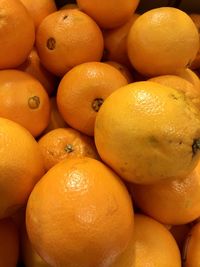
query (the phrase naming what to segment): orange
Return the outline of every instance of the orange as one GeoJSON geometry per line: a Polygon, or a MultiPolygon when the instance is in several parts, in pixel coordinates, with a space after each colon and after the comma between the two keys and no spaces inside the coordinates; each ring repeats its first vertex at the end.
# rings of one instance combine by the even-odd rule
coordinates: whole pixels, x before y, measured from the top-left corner
{"type": "Polygon", "coordinates": [[[18,69],[24,71],[28,73],[38,80],[43,86],[49,95],[53,95],[52,94],[56,86],[56,81],[55,76],[46,70],[41,64],[40,59],[38,55],[37,51],[34,47],[26,60],[23,64],[18,67],[18,69]]]}
{"type": "Polygon", "coordinates": [[[54,12],[57,11],[56,5],[54,0],[34,0],[36,1],[28,0],[20,0],[27,9],[31,16],[32,16],[35,26],[36,30],[40,24],[45,17],[54,12]]]}
{"type": "Polygon", "coordinates": [[[104,0],[98,1],[100,0],[77,0],[78,5],[80,9],[91,17],[103,28],[107,28],[109,29],[118,27],[125,23],[129,20],[136,9],[139,3],[139,0],[109,0],[111,1],[104,0]]]}
{"type": "Polygon", "coordinates": [[[0,0],[0,11],[1,11],[0,15],[1,19],[0,30],[0,69],[14,68],[18,66],[23,63],[26,59],[32,48],[35,40],[35,33],[33,20],[22,3],[18,0],[0,0]]]}
{"type": "Polygon", "coordinates": [[[148,81],[136,82],[125,86],[115,91],[106,99],[97,115],[95,125],[95,141],[97,149],[102,160],[112,168],[124,179],[133,182],[141,184],[147,184],[168,178],[178,178],[185,177],[194,169],[198,162],[200,154],[199,148],[200,132],[200,111],[183,93],[169,87],[148,81]]]}
{"type": "Polygon", "coordinates": [[[93,158],[98,159],[98,155],[94,144],[93,139],[71,128],[59,128],[49,132],[41,137],[38,142],[44,159],[45,168],[47,172],[51,168],[56,164],[63,160],[68,158],[85,157],[89,157],[93,158]]]}
{"type": "Polygon", "coordinates": [[[135,216],[134,235],[128,247],[124,253],[116,261],[111,267],[172,267],[181,267],[181,259],[179,250],[177,245],[173,237],[169,231],[161,224],[149,217],[140,214],[136,214],[135,216]]]}
{"type": "Polygon", "coordinates": [[[25,226],[24,225],[21,231],[21,250],[22,258],[23,262],[26,267],[50,267],[37,253],[34,249],[32,245],[31,244],[26,232],[25,226]]]}
{"type": "Polygon", "coordinates": [[[9,219],[5,219],[0,221],[0,267],[16,267],[17,265],[18,258],[19,252],[19,241],[17,228],[13,222],[9,219]]]}
{"type": "Polygon", "coordinates": [[[166,86],[168,86],[183,92],[184,94],[185,92],[186,97],[190,98],[193,103],[199,108],[200,108],[200,90],[196,87],[190,82],[185,79],[175,75],[161,75],[163,76],[158,76],[150,79],[149,81],[156,82],[166,86]]]}
{"type": "Polygon", "coordinates": [[[138,185],[134,184],[130,185],[132,192],[134,200],[141,209],[147,214],[157,220],[163,223],[168,224],[176,225],[181,224],[185,224],[191,222],[196,219],[200,216],[200,162],[193,172],[184,178],[180,179],[166,180],[150,185],[138,185]]]}
{"type": "Polygon", "coordinates": [[[37,181],[41,178],[44,173],[44,168],[42,155],[40,151],[39,146],[35,140],[29,132],[24,128],[18,124],[12,121],[0,117],[0,148],[1,146],[0,155],[1,158],[0,165],[1,174],[0,179],[0,218],[4,218],[13,214],[20,208],[25,205],[26,202],[29,195],[37,181]]]}
{"type": "Polygon", "coordinates": [[[88,158],[76,158],[64,160],[56,165],[46,173],[33,190],[28,201],[26,213],[26,223],[28,235],[32,244],[40,256],[49,264],[53,266],[68,267],[76,266],[83,267],[87,266],[89,267],[110,266],[113,261],[125,250],[132,236],[134,217],[132,203],[128,191],[118,176],[102,163],[94,159],[88,158]]]}
{"type": "Polygon", "coordinates": [[[97,62],[88,62],[75,67],[66,74],[61,81],[58,88],[57,96],[57,100],[58,108],[61,114],[64,119],[71,127],[76,129],[88,135],[92,136],[94,133],[94,125],[96,116],[104,100],[114,91],[122,86],[127,84],[126,78],[115,68],[105,63],[97,62]]]}
{"type": "Polygon", "coordinates": [[[72,4],[66,4],[60,8],[60,10],[67,9],[78,9],[78,8],[77,4],[70,3],[72,4]]]}
{"type": "Polygon", "coordinates": [[[127,50],[127,38],[129,31],[131,27],[134,22],[139,16],[138,14],[133,14],[133,15],[129,20],[129,21],[124,24],[120,27],[110,30],[104,31],[104,35],[105,53],[106,60],[115,61],[122,64],[129,66],[131,65],[128,57],[127,50]]]}
{"type": "Polygon", "coordinates": [[[127,47],[128,47],[128,53],[130,61],[137,71],[146,76],[155,76],[169,74],[174,74],[176,70],[187,67],[195,58],[199,48],[199,36],[195,25],[190,17],[184,12],[178,9],[170,7],[161,7],[146,12],[139,17],[132,26],[129,32],[127,47]]]}
{"type": "MultiPolygon", "coordinates": [[[[190,16],[196,26],[199,33],[199,39],[200,37],[200,14],[190,14],[190,16]]],[[[196,56],[196,57],[191,64],[190,68],[195,69],[200,68],[200,47],[199,50],[196,56]]]]}
{"type": "Polygon", "coordinates": [[[175,75],[176,75],[183,78],[193,84],[197,91],[200,91],[200,80],[196,73],[188,68],[184,69],[183,69],[176,71],[175,75]]]}
{"type": "Polygon", "coordinates": [[[173,236],[175,239],[179,247],[180,251],[184,250],[183,249],[184,244],[187,236],[191,228],[189,224],[185,224],[181,225],[175,225],[171,227],[170,231],[173,236]]]}
{"type": "Polygon", "coordinates": [[[51,107],[50,116],[50,121],[48,125],[48,126],[43,133],[46,133],[52,130],[59,128],[66,128],[67,126],[66,122],[64,120],[58,110],[57,106],[56,97],[51,97],[50,100],[51,107]]]}
{"type": "Polygon", "coordinates": [[[44,66],[51,72],[59,76],[63,76],[68,70],[77,65],[85,62],[92,61],[100,61],[103,53],[103,37],[101,31],[95,22],[88,16],[82,12],[78,10],[74,9],[68,9],[55,12],[44,19],[40,25],[37,32],[36,39],[36,44],[41,61],[44,66]]]}
{"type": "Polygon", "coordinates": [[[133,82],[133,78],[131,73],[127,67],[126,66],[114,61],[107,61],[103,63],[106,63],[114,67],[121,72],[126,79],[128,83],[132,83],[133,82]]]}
{"type": "Polygon", "coordinates": [[[184,267],[196,267],[200,266],[200,223],[197,223],[191,230],[189,233],[185,242],[185,247],[183,251],[183,261],[184,267]]]}
{"type": "Polygon", "coordinates": [[[20,124],[28,130],[34,137],[39,135],[47,126],[49,122],[50,112],[50,107],[48,95],[42,85],[34,78],[28,74],[24,72],[16,70],[2,70],[0,73],[0,97],[1,101],[0,110],[0,116],[7,118],[16,122],[20,124]]]}

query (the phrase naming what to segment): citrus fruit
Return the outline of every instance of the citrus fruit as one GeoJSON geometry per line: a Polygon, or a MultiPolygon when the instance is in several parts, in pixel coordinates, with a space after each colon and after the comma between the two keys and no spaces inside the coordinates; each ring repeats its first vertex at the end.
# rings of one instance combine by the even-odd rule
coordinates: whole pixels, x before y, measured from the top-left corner
{"type": "Polygon", "coordinates": [[[71,127],[76,129],[88,135],[92,136],[94,133],[94,125],[96,116],[104,100],[114,91],[122,86],[127,84],[126,78],[115,68],[105,63],[99,62],[87,62],[89,63],[84,63],[75,67],[67,73],[65,75],[61,81],[58,88],[57,96],[57,100],[58,108],[61,114],[64,119],[71,127]]]}
{"type": "MultiPolygon", "coordinates": [[[[200,14],[190,14],[190,16],[196,26],[199,33],[199,38],[200,36],[200,14]]],[[[200,47],[199,50],[196,56],[196,57],[191,64],[190,68],[195,69],[200,68],[200,47]]]]}
{"type": "Polygon", "coordinates": [[[147,184],[168,178],[178,178],[185,177],[194,169],[198,162],[200,154],[199,151],[200,126],[199,122],[200,118],[199,110],[194,105],[183,93],[172,88],[148,81],[143,81],[130,84],[119,89],[114,92],[106,99],[98,113],[96,118],[95,129],[95,141],[97,149],[102,160],[117,172],[123,179],[140,184],[147,184]]]}
{"type": "Polygon", "coordinates": [[[128,83],[132,83],[133,82],[133,78],[131,73],[127,67],[126,66],[114,61],[107,61],[103,63],[106,63],[114,67],[121,72],[126,79],[128,83]]]}
{"type": "Polygon", "coordinates": [[[193,84],[197,91],[200,91],[200,80],[198,76],[195,72],[188,68],[184,69],[183,69],[176,71],[175,75],[176,75],[183,78],[193,84]]]}
{"type": "Polygon", "coordinates": [[[176,70],[187,67],[195,58],[199,48],[199,36],[195,25],[190,17],[184,12],[178,9],[170,7],[161,7],[146,12],[139,17],[132,26],[129,32],[127,45],[129,58],[136,70],[146,76],[155,76],[169,74],[174,74],[176,70]]]}
{"type": "Polygon", "coordinates": [[[124,251],[128,244],[132,235],[134,217],[131,199],[127,190],[117,175],[102,163],[94,159],[88,158],[75,158],[62,161],[49,170],[37,184],[34,188],[29,198],[26,213],[26,223],[28,235],[32,244],[40,256],[49,264],[53,266],[68,267],[77,266],[81,267],[108,266],[124,251]]]}

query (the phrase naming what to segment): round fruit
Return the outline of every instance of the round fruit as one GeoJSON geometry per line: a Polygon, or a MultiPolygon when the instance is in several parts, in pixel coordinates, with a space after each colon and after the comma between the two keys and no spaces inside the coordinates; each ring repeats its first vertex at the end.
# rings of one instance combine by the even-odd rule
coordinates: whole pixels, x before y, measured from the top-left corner
{"type": "MultiPolygon", "coordinates": [[[[197,28],[199,35],[199,39],[200,37],[200,14],[191,14],[190,16],[197,28]]],[[[196,57],[192,63],[190,67],[190,68],[195,69],[200,68],[200,47],[199,50],[196,56],[196,57]]]]}
{"type": "Polygon", "coordinates": [[[166,180],[161,181],[151,185],[138,185],[134,184],[130,185],[132,191],[133,197],[138,206],[147,214],[157,220],[165,224],[173,224],[171,225],[185,224],[194,220],[200,217],[200,164],[198,164],[194,171],[184,178],[180,179],[166,180]]]}
{"type": "Polygon", "coordinates": [[[161,267],[181,267],[181,259],[179,250],[177,245],[173,237],[167,229],[161,224],[147,216],[136,214],[135,217],[134,236],[125,252],[120,256],[112,266],[113,267],[146,267],[150,266],[161,267]]]}
{"type": "Polygon", "coordinates": [[[89,157],[93,158],[98,159],[98,155],[94,144],[93,139],[71,128],[59,128],[49,132],[41,137],[38,143],[44,159],[45,168],[47,172],[51,168],[56,164],[63,160],[68,158],[89,157]]]}
{"type": "Polygon", "coordinates": [[[16,70],[2,70],[0,73],[0,97],[1,101],[0,110],[0,116],[14,121],[18,123],[27,129],[34,137],[39,135],[48,125],[50,116],[50,105],[48,96],[45,90],[39,81],[38,81],[30,75],[24,72],[16,70]]]}
{"type": "Polygon", "coordinates": [[[94,132],[94,125],[97,114],[104,100],[114,91],[122,86],[126,85],[127,81],[125,77],[117,70],[113,67],[105,63],[99,62],[88,62],[75,67],[71,70],[64,76],[59,85],[57,95],[57,100],[58,108],[61,114],[64,119],[71,127],[76,129],[88,135],[93,136],[94,132]]]}
{"type": "Polygon", "coordinates": [[[200,91],[200,80],[196,73],[188,68],[184,69],[183,69],[176,71],[175,75],[179,76],[193,84],[193,86],[197,89],[195,90],[200,91]]]}
{"type": "Polygon", "coordinates": [[[68,159],[63,161],[56,165],[46,173],[33,190],[28,201],[26,216],[26,222],[28,235],[32,244],[41,257],[52,266],[69,267],[80,266],[78,267],[110,266],[113,261],[125,250],[132,236],[134,216],[131,200],[128,191],[118,176],[102,163],[96,160],[89,158],[82,158],[80,159],[68,159]]]}
{"type": "Polygon", "coordinates": [[[103,53],[103,37],[101,31],[95,22],[88,16],[82,12],[78,10],[74,9],[68,9],[55,12],[44,19],[40,25],[37,32],[36,39],[36,44],[41,61],[44,66],[51,72],[59,76],[63,76],[68,70],[75,66],[85,62],[94,61],[100,61],[103,53]]]}
{"type": "Polygon", "coordinates": [[[131,27],[128,38],[128,52],[129,58],[133,66],[142,74],[148,76],[155,76],[169,74],[174,74],[176,70],[187,67],[195,58],[199,48],[199,36],[195,25],[190,17],[184,12],[178,9],[170,7],[161,7],[148,11],[140,16],[131,27]]]}
{"type": "Polygon", "coordinates": [[[43,159],[41,154],[37,143],[30,133],[20,125],[12,121],[0,117],[0,148],[1,146],[0,155],[1,160],[0,163],[0,169],[1,173],[0,180],[0,218],[8,217],[13,214],[21,207],[25,204],[28,197],[34,186],[44,173],[43,159]]]}
{"type": "Polygon", "coordinates": [[[110,65],[114,67],[121,72],[126,79],[127,81],[127,83],[131,83],[133,82],[133,78],[131,73],[127,67],[119,63],[112,61],[105,61],[107,62],[103,62],[110,65]]]}
{"type": "Polygon", "coordinates": [[[26,59],[32,48],[35,40],[35,32],[33,20],[24,6],[19,0],[0,0],[0,41],[1,39],[0,46],[0,69],[14,68],[18,66],[23,63],[26,59]]]}
{"type": "Polygon", "coordinates": [[[118,27],[125,23],[129,20],[136,9],[139,3],[139,0],[113,0],[109,1],[105,0],[98,1],[100,0],[77,0],[78,5],[80,9],[91,17],[103,28],[107,28],[109,29],[118,27]]]}
{"type": "Polygon", "coordinates": [[[97,149],[102,160],[111,167],[123,178],[129,181],[141,184],[147,184],[168,178],[182,178],[189,174],[196,166],[200,155],[199,149],[200,145],[200,111],[194,105],[183,93],[171,88],[149,81],[133,83],[123,87],[114,92],[106,99],[97,116],[95,126],[95,141],[97,149]]]}
{"type": "Polygon", "coordinates": [[[13,222],[9,219],[5,219],[0,221],[0,267],[15,267],[17,266],[19,251],[19,243],[18,232],[17,228],[13,222]]]}

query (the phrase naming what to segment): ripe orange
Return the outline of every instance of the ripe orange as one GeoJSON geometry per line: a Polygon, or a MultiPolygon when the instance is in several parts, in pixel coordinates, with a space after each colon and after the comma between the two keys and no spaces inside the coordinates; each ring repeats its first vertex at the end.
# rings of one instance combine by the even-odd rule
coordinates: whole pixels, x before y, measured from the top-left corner
{"type": "Polygon", "coordinates": [[[38,55],[37,51],[34,47],[26,60],[23,64],[18,67],[18,69],[26,72],[30,74],[40,82],[43,86],[46,91],[47,91],[48,95],[51,95],[53,92],[56,86],[56,81],[55,76],[45,69],[41,64],[40,59],[38,55]]]}
{"type": "Polygon", "coordinates": [[[197,223],[192,229],[189,233],[185,242],[185,247],[183,251],[183,261],[184,267],[196,267],[200,266],[200,223],[197,223]]]}
{"type": "Polygon", "coordinates": [[[133,14],[133,15],[129,20],[129,21],[124,24],[120,27],[110,30],[104,31],[104,35],[105,53],[106,60],[115,61],[122,64],[129,66],[131,65],[128,57],[127,50],[127,38],[129,31],[131,27],[134,22],[139,16],[138,14],[133,14]]]}
{"type": "MultiPolygon", "coordinates": [[[[190,16],[197,28],[199,35],[199,39],[200,37],[200,14],[190,14],[190,16]]],[[[194,60],[191,65],[190,68],[195,69],[200,68],[200,47],[199,49],[195,59],[194,60]]]]}
{"type": "Polygon", "coordinates": [[[200,91],[200,80],[196,73],[188,68],[184,69],[183,69],[176,71],[175,75],[176,75],[185,79],[191,83],[193,84],[197,91],[200,91]]]}
{"type": "Polygon", "coordinates": [[[0,221],[0,267],[16,267],[17,265],[18,258],[19,252],[19,241],[17,228],[13,222],[9,219],[5,219],[0,221]]]}
{"type": "Polygon", "coordinates": [[[184,12],[178,9],[170,7],[161,7],[146,12],[139,17],[131,27],[128,38],[128,53],[130,61],[137,71],[146,76],[155,76],[169,74],[174,74],[179,69],[187,67],[195,58],[199,48],[199,36],[195,25],[190,17],[184,12]]]}
{"type": "Polygon", "coordinates": [[[23,63],[26,59],[32,48],[35,40],[35,33],[33,20],[26,9],[23,5],[19,0],[1,0],[0,3],[0,41],[1,39],[0,46],[0,69],[14,68],[18,66],[23,63]]]}
{"type": "Polygon", "coordinates": [[[136,214],[135,217],[134,236],[125,252],[121,255],[111,267],[172,267],[181,267],[181,259],[179,250],[177,245],[173,237],[169,231],[161,224],[149,217],[140,214],[136,214]]]}
{"type": "Polygon", "coordinates": [[[66,128],[67,126],[66,122],[64,120],[58,110],[57,106],[56,97],[51,97],[50,100],[50,104],[51,108],[50,113],[50,121],[47,128],[44,130],[43,134],[47,133],[52,130],[59,128],[66,128]]]}
{"type": "Polygon", "coordinates": [[[20,208],[25,205],[28,197],[34,186],[44,173],[43,159],[40,151],[39,146],[35,140],[29,132],[24,128],[18,124],[12,121],[0,117],[0,148],[1,146],[0,155],[1,158],[0,165],[1,174],[0,179],[0,218],[4,218],[13,214],[20,208]]]}
{"type": "Polygon", "coordinates": [[[150,216],[159,221],[166,224],[178,225],[179,224],[185,224],[191,222],[199,217],[200,217],[200,164],[198,164],[194,171],[185,178],[180,179],[166,180],[150,185],[138,185],[134,184],[130,185],[132,192],[134,200],[137,204],[137,206],[150,216]]]}
{"type": "Polygon", "coordinates": [[[103,37],[101,31],[95,22],[88,16],[82,12],[78,10],[74,9],[68,9],[55,12],[44,19],[40,25],[37,32],[36,39],[36,44],[41,61],[44,66],[51,72],[59,76],[63,76],[68,70],[77,65],[85,62],[92,61],[100,61],[102,56],[103,50],[103,37]]]}
{"type": "Polygon", "coordinates": [[[57,96],[57,100],[58,108],[61,114],[64,119],[71,127],[76,129],[88,135],[92,136],[94,133],[94,125],[96,116],[104,100],[114,91],[122,86],[127,84],[126,78],[117,70],[113,67],[105,63],[99,62],[88,62],[75,67],[66,74],[61,81],[58,88],[57,96]]]}
{"type": "Polygon", "coordinates": [[[100,27],[109,29],[118,27],[125,23],[129,20],[136,9],[139,3],[139,0],[113,0],[109,1],[105,0],[98,1],[100,0],[77,0],[78,5],[80,9],[94,19],[100,26],[100,27]]]}
{"type": "Polygon", "coordinates": [[[33,0],[35,1],[29,0],[20,0],[27,9],[32,17],[35,25],[36,30],[37,28],[45,17],[54,12],[57,11],[56,5],[54,0],[33,0]]]}
{"type": "Polygon", "coordinates": [[[200,132],[200,110],[182,93],[172,88],[149,81],[137,82],[125,86],[115,91],[106,99],[97,115],[95,125],[95,141],[97,149],[102,160],[111,167],[123,178],[129,181],[141,184],[147,184],[168,178],[176,178],[185,177],[194,169],[198,162],[200,154],[199,148],[200,132]]]}
{"type": "Polygon", "coordinates": [[[20,124],[28,130],[34,137],[39,135],[47,126],[49,122],[50,114],[50,107],[48,95],[42,85],[34,78],[28,74],[24,72],[16,70],[2,70],[0,73],[0,97],[1,101],[0,110],[0,116],[7,118],[16,122],[20,124]]]}
{"type": "Polygon", "coordinates": [[[114,67],[121,72],[126,79],[127,81],[127,83],[131,83],[133,82],[133,78],[131,73],[127,67],[126,66],[114,61],[107,61],[103,63],[106,63],[114,67]]]}
{"type": "Polygon", "coordinates": [[[77,266],[81,267],[108,266],[125,250],[132,236],[134,216],[131,199],[127,190],[117,175],[101,162],[90,158],[68,159],[59,163],[49,170],[37,184],[33,190],[28,201],[26,213],[26,223],[28,235],[32,244],[41,257],[52,266],[68,267],[77,266]]]}
{"type": "Polygon", "coordinates": [[[44,159],[45,168],[47,172],[51,168],[56,164],[65,159],[70,158],[85,157],[89,157],[97,159],[99,158],[94,144],[93,139],[71,128],[59,128],[54,130],[53,130],[42,136],[38,142],[41,151],[44,159]]]}

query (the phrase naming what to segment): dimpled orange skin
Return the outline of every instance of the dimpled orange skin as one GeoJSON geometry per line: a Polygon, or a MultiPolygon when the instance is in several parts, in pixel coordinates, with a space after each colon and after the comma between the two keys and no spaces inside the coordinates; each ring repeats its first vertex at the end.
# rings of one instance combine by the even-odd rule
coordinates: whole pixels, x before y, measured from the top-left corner
{"type": "Polygon", "coordinates": [[[58,88],[57,95],[57,100],[58,108],[61,114],[64,119],[71,127],[76,129],[90,136],[94,136],[94,125],[96,116],[99,110],[100,106],[99,102],[101,103],[114,91],[128,83],[126,78],[115,68],[105,63],[99,62],[88,62],[75,67],[66,74],[61,81],[58,88]]]}
{"type": "Polygon", "coordinates": [[[193,103],[200,109],[200,90],[196,87],[190,82],[185,79],[175,75],[161,75],[163,76],[159,76],[149,79],[149,81],[156,82],[166,86],[168,86],[183,92],[189,98],[190,98],[193,103]]]}
{"type": "Polygon", "coordinates": [[[147,214],[157,220],[165,224],[170,224],[174,225],[185,224],[191,222],[199,217],[200,217],[200,164],[198,164],[194,171],[185,178],[162,181],[151,185],[130,185],[133,197],[138,206],[147,214]]]}
{"type": "Polygon", "coordinates": [[[139,3],[139,0],[109,0],[111,1],[104,0],[98,1],[100,0],[77,0],[77,3],[80,9],[82,10],[94,19],[102,28],[111,29],[120,26],[125,23],[129,20],[136,9],[139,3]]]}
{"type": "Polygon", "coordinates": [[[124,253],[120,256],[112,266],[113,267],[148,267],[152,266],[159,267],[181,267],[181,259],[179,250],[177,245],[173,237],[169,231],[161,224],[151,218],[144,215],[139,214],[135,214],[134,235],[128,247],[124,253]]]}
{"type": "Polygon", "coordinates": [[[36,44],[39,56],[43,65],[51,72],[58,76],[62,76],[69,70],[73,67],[82,63],[92,61],[100,61],[103,53],[103,38],[102,33],[100,29],[96,23],[88,16],[82,12],[78,10],[74,9],[68,9],[55,12],[44,19],[40,25],[37,32],[36,39],[36,44]]]}
{"type": "Polygon", "coordinates": [[[112,168],[124,179],[133,182],[141,184],[150,184],[168,178],[181,178],[186,176],[194,169],[198,162],[200,154],[199,149],[195,149],[197,144],[196,143],[200,136],[199,111],[190,100],[185,97],[183,93],[171,88],[149,81],[132,83],[117,90],[108,97],[103,104],[97,115],[95,125],[95,143],[99,154],[102,160],[112,168]]]}
{"type": "Polygon", "coordinates": [[[50,107],[49,98],[45,90],[41,84],[35,78],[28,74],[24,72],[16,70],[2,70],[0,73],[0,97],[1,101],[0,110],[0,116],[14,121],[18,123],[27,129],[35,137],[39,135],[48,125],[50,117],[50,107]]]}
{"type": "Polygon", "coordinates": [[[36,30],[40,24],[45,17],[50,14],[58,10],[57,9],[57,8],[54,0],[34,0],[36,1],[28,0],[20,0],[27,9],[32,17],[35,25],[36,30]]]}
{"type": "Polygon", "coordinates": [[[199,37],[198,32],[191,18],[184,12],[178,9],[170,7],[161,7],[146,12],[139,17],[132,26],[129,32],[128,41],[127,43],[129,59],[137,71],[146,76],[152,77],[155,76],[169,74],[174,74],[176,70],[187,67],[195,58],[199,48],[199,37]]]}
{"type": "Polygon", "coordinates": [[[56,80],[55,76],[44,68],[41,64],[40,59],[38,55],[37,50],[34,48],[33,48],[26,61],[21,65],[17,68],[20,70],[28,73],[38,80],[43,86],[49,95],[53,95],[52,94],[56,86],[56,80]]]}
{"type": "Polygon", "coordinates": [[[1,159],[0,166],[1,175],[0,178],[0,219],[6,217],[10,216],[26,203],[28,197],[34,186],[42,176],[44,174],[44,170],[43,159],[37,143],[31,134],[24,128],[18,124],[12,121],[0,117],[0,137],[1,135],[0,144],[1,149],[0,154],[1,159]]]}
{"type": "Polygon", "coordinates": [[[31,193],[28,203],[26,213],[26,225],[29,238],[34,247],[41,257],[52,266],[69,267],[76,267],[110,266],[113,261],[126,249],[131,238],[133,231],[134,214],[131,200],[128,191],[117,175],[102,163],[96,160],[89,158],[84,158],[80,159],[68,159],[61,162],[48,171],[31,193]],[[56,221],[51,219],[56,217],[56,221]]]}
{"type": "Polygon", "coordinates": [[[131,73],[128,68],[124,65],[121,64],[114,61],[105,61],[104,63],[108,64],[114,67],[121,72],[126,79],[128,83],[132,83],[133,82],[133,78],[131,73]]]}
{"type": "Polygon", "coordinates": [[[115,29],[104,31],[104,36],[105,54],[106,60],[115,61],[122,64],[129,66],[131,66],[130,60],[129,60],[127,52],[127,38],[129,31],[131,27],[134,22],[139,16],[138,14],[133,14],[129,21],[122,25],[122,26],[115,29]]]}
{"type": "MultiPolygon", "coordinates": [[[[199,38],[200,36],[200,14],[190,14],[191,19],[192,19],[196,26],[199,33],[199,38]]],[[[190,67],[190,68],[195,69],[200,68],[200,47],[199,50],[196,56],[196,57],[192,63],[190,67]]]]}
{"type": "Polygon", "coordinates": [[[59,128],[49,132],[41,137],[38,142],[44,159],[45,168],[47,172],[51,168],[56,164],[63,160],[69,158],[84,157],[89,157],[99,159],[93,140],[93,139],[71,128],[59,128]]]}
{"type": "Polygon", "coordinates": [[[16,267],[17,265],[19,253],[19,241],[18,232],[17,228],[11,219],[4,219],[0,221],[0,267],[16,267]]]}
{"type": "Polygon", "coordinates": [[[189,233],[185,241],[185,245],[182,258],[183,258],[184,267],[196,267],[200,266],[200,223],[195,224],[189,233]]]}
{"type": "Polygon", "coordinates": [[[0,15],[1,19],[0,26],[0,41],[1,39],[0,48],[0,69],[14,68],[18,66],[23,63],[26,59],[32,48],[35,40],[35,32],[33,20],[26,9],[23,5],[19,0],[1,0],[0,5],[0,15]]]}

